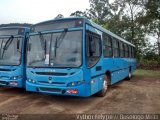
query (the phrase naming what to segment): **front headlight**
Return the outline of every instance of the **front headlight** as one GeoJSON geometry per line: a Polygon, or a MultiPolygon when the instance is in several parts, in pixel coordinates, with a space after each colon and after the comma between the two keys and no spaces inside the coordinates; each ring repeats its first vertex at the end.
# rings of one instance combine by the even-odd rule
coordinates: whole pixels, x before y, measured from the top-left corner
{"type": "Polygon", "coordinates": [[[28,78],[27,81],[32,83],[36,83],[36,81],[32,79],[28,78]]]}
{"type": "Polygon", "coordinates": [[[81,81],[76,81],[68,83],[67,86],[68,87],[78,86],[84,83],[86,81],[83,80],[81,81]]]}
{"type": "Polygon", "coordinates": [[[21,76],[13,76],[9,79],[11,80],[15,80],[24,78],[21,76]]]}

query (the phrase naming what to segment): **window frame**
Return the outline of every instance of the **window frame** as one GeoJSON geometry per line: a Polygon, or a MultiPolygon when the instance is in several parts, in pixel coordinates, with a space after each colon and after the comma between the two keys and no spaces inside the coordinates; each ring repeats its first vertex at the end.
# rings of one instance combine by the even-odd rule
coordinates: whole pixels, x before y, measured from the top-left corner
{"type": "Polygon", "coordinates": [[[117,40],[117,39],[112,37],[112,45],[113,55],[112,56],[116,58],[119,58],[120,57],[119,50],[119,40],[117,40]],[[116,57],[115,55],[115,49],[117,53],[116,57]],[[113,41],[114,41],[114,42],[113,43],[113,41]],[[116,46],[115,47],[115,45],[116,45],[116,46]]]}
{"type": "MultiPolygon", "coordinates": [[[[112,45],[113,47],[112,43],[113,41],[112,42],[112,37],[109,35],[105,33],[103,33],[103,54],[104,58],[109,58],[113,57],[113,48],[112,45]],[[105,38],[105,37],[109,38],[107,40],[110,40],[110,45],[106,45],[104,44],[106,39],[105,38]],[[104,53],[104,51],[109,50],[106,48],[110,48],[111,50],[111,56],[110,54],[109,52],[106,56],[104,53]],[[104,49],[104,47],[105,47],[105,48],[104,49]]],[[[108,43],[109,41],[106,42],[108,43]]]]}
{"type": "Polygon", "coordinates": [[[102,40],[101,35],[98,34],[88,30],[86,30],[85,33],[85,55],[86,61],[85,59],[87,68],[91,68],[95,66],[99,61],[102,55],[102,40]],[[100,48],[99,46],[100,52],[99,56],[94,56],[98,58],[94,64],[90,66],[86,63],[89,63],[87,61],[89,56],[87,55],[88,49],[88,45],[87,36],[88,34],[92,35],[92,39],[94,37],[98,38],[100,43],[99,42],[100,46],[99,44],[100,48]]]}

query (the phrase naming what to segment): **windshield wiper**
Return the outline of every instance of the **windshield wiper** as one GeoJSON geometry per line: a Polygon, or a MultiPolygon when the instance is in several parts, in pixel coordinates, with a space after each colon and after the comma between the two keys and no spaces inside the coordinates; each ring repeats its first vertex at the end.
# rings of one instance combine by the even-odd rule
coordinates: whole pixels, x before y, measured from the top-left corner
{"type": "Polygon", "coordinates": [[[5,50],[9,49],[8,48],[11,44],[14,38],[14,37],[15,36],[11,35],[5,44],[3,48],[2,54],[1,58],[3,58],[5,50]]]}
{"type": "Polygon", "coordinates": [[[39,36],[41,44],[42,47],[45,53],[46,56],[46,40],[45,40],[43,35],[40,31],[39,34],[39,36]]]}
{"type": "Polygon", "coordinates": [[[68,29],[67,28],[65,29],[64,30],[59,37],[56,37],[55,46],[54,44],[55,49],[54,52],[55,58],[57,53],[57,48],[58,48],[64,39],[64,36],[65,38],[67,31],[68,33],[68,29]]]}

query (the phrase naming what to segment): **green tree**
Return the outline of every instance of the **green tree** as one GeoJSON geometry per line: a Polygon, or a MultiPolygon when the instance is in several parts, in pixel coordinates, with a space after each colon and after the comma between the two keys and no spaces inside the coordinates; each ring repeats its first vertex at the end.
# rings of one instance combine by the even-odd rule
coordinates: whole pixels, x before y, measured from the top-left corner
{"type": "Polygon", "coordinates": [[[144,24],[146,28],[146,32],[150,35],[151,35],[157,39],[158,53],[160,56],[160,1],[158,0],[149,0],[146,2],[144,2],[144,4],[146,12],[145,16],[140,19],[142,25],[143,24],[144,24]]]}
{"type": "Polygon", "coordinates": [[[109,0],[90,0],[90,9],[88,9],[87,13],[90,18],[94,20],[103,25],[106,21],[110,19],[112,15],[111,8],[111,4],[110,6],[109,0]]]}
{"type": "MultiPolygon", "coordinates": [[[[91,19],[95,22],[99,24],[112,32],[122,37],[136,45],[137,52],[139,57],[144,54],[143,53],[144,49],[148,44],[147,45],[146,33],[149,33],[146,31],[150,31],[152,27],[153,28],[159,28],[154,26],[158,26],[159,21],[155,20],[154,21],[149,19],[149,20],[146,21],[147,16],[152,15],[157,16],[157,12],[153,14],[152,7],[150,9],[149,2],[152,1],[152,2],[155,0],[147,0],[149,1],[143,0],[115,0],[114,3],[109,3],[109,1],[107,0],[90,0],[90,8],[85,11],[86,12],[77,11],[73,14],[71,15],[82,16],[86,16],[86,17],[91,19]],[[149,22],[152,21],[152,24],[149,22]],[[146,23],[148,23],[147,24],[143,24],[146,23]]],[[[155,29],[152,29],[153,32],[155,29]]]]}
{"type": "Polygon", "coordinates": [[[64,16],[62,14],[58,14],[55,18],[55,19],[59,18],[63,18],[64,16]]]}
{"type": "Polygon", "coordinates": [[[70,16],[71,16],[84,17],[89,18],[86,13],[87,12],[83,12],[78,10],[76,11],[73,13],[72,12],[70,16]]]}
{"type": "Polygon", "coordinates": [[[90,8],[85,10],[84,12],[80,11],[77,11],[71,14],[70,16],[81,16],[86,17],[93,20],[95,22],[101,25],[104,25],[106,21],[110,19],[112,15],[111,9],[111,5],[109,4],[108,0],[89,0],[90,4],[90,8]]]}

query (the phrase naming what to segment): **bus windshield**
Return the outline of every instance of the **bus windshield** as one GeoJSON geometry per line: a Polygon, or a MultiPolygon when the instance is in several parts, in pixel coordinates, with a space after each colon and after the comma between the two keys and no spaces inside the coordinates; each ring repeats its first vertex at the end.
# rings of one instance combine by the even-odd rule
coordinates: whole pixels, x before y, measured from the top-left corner
{"type": "Polygon", "coordinates": [[[24,37],[17,37],[12,36],[8,37],[0,38],[0,65],[18,65],[20,64],[21,56],[22,39],[24,37]]]}
{"type": "Polygon", "coordinates": [[[82,31],[65,31],[61,32],[55,33],[50,33],[44,34],[40,33],[35,35],[31,35],[29,39],[29,42],[27,51],[27,65],[30,67],[78,67],[81,65],[82,53],[82,31]]]}

